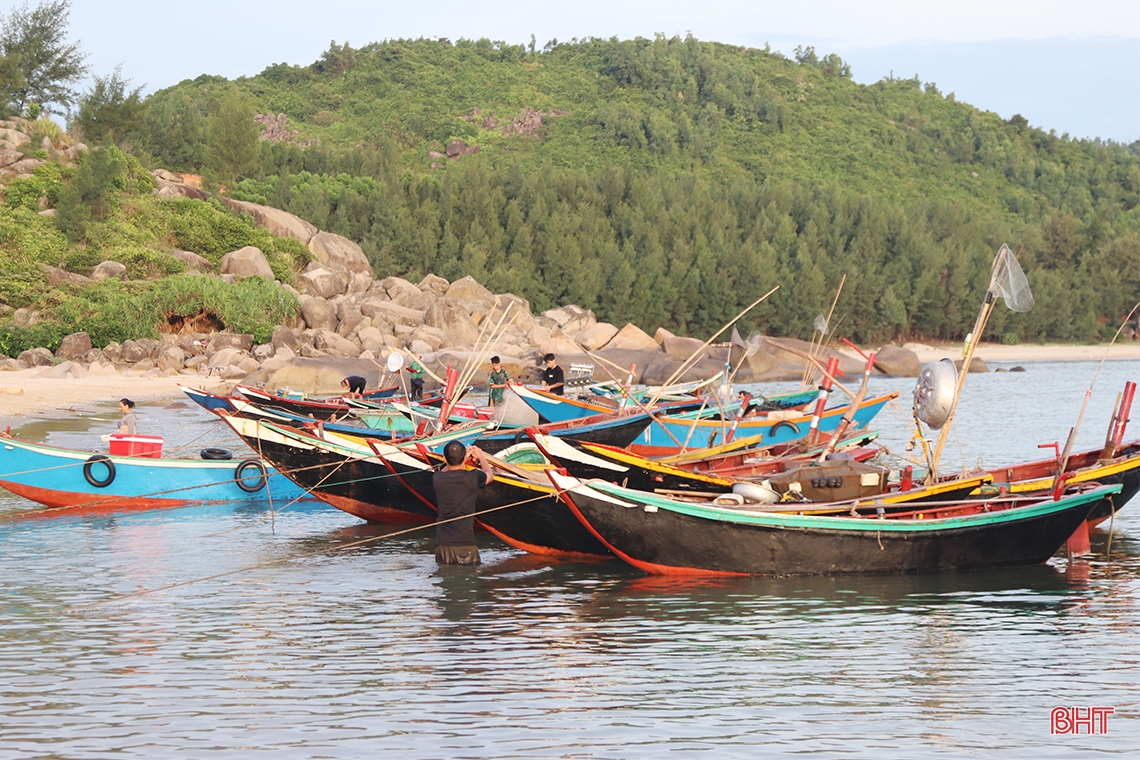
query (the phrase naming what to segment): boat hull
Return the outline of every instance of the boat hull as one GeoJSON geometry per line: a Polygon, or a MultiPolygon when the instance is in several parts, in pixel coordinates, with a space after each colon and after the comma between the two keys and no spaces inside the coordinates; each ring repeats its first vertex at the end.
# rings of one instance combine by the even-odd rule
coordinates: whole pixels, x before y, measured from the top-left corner
{"type": "Polygon", "coordinates": [[[1099,491],[1015,508],[933,520],[883,520],[863,518],[807,516],[718,509],[657,499],[613,486],[589,484],[552,476],[576,516],[614,553],[636,567],[654,574],[691,575],[809,575],[847,573],[909,573],[1035,564],[1049,559],[1089,514],[1094,502],[1103,497],[1099,491]]]}

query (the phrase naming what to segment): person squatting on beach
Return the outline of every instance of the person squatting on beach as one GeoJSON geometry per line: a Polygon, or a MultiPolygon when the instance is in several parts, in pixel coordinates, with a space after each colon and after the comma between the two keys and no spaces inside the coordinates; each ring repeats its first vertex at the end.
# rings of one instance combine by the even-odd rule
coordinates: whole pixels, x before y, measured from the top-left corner
{"type": "Polygon", "coordinates": [[[564,373],[561,367],[557,365],[554,353],[547,353],[544,358],[546,364],[546,368],[542,374],[542,389],[550,393],[561,396],[564,395],[564,373]]]}
{"type": "Polygon", "coordinates": [[[504,392],[508,385],[511,378],[509,374],[501,367],[501,360],[499,356],[493,356],[491,360],[492,372],[488,375],[489,389],[489,401],[491,405],[498,405],[504,402],[504,392]]]}
{"type": "Polygon", "coordinates": [[[412,359],[406,369],[410,374],[410,396],[411,400],[417,401],[422,398],[424,383],[423,378],[424,370],[419,360],[419,357],[413,354],[412,359]]]}
{"type": "Polygon", "coordinates": [[[444,448],[445,468],[434,474],[433,479],[437,507],[436,550],[436,563],[470,565],[481,563],[475,539],[473,514],[476,510],[478,490],[492,482],[494,475],[488,460],[482,451],[473,445],[469,450],[459,441],[451,441],[444,448]],[[474,457],[481,469],[477,471],[467,471],[464,466],[469,454],[474,457]],[[443,521],[466,517],[450,522],[443,521]]]}
{"type": "Polygon", "coordinates": [[[358,398],[362,396],[364,392],[366,384],[366,378],[359,376],[351,375],[344,378],[341,382],[342,387],[348,388],[345,395],[358,398]]]}
{"type": "Polygon", "coordinates": [[[135,403],[129,399],[124,398],[119,401],[119,406],[122,416],[117,433],[123,435],[135,435],[137,428],[137,420],[133,410],[135,403]]]}

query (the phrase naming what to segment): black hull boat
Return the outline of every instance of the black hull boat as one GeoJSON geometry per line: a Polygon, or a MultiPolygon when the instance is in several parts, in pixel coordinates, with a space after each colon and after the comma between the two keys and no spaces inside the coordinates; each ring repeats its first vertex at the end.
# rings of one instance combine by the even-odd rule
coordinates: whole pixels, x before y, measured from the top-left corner
{"type": "MultiPolygon", "coordinates": [[[[652,422],[648,414],[643,412],[619,416],[609,415],[541,426],[540,430],[548,435],[623,448],[634,442],[652,422]]],[[[484,434],[477,440],[476,445],[487,453],[494,454],[528,439],[527,431],[523,427],[484,434]]]]}
{"type": "Polygon", "coordinates": [[[766,511],[775,505],[760,505],[744,508],[674,500],[597,481],[586,483],[550,470],[549,476],[577,517],[619,557],[648,573],[680,575],[812,575],[842,573],[907,573],[1035,564],[1047,561],[1084,521],[1096,502],[1120,491],[1120,485],[1089,489],[1055,500],[1019,500],[1006,496],[997,499],[927,504],[923,511],[884,517],[804,515],[766,511]]]}

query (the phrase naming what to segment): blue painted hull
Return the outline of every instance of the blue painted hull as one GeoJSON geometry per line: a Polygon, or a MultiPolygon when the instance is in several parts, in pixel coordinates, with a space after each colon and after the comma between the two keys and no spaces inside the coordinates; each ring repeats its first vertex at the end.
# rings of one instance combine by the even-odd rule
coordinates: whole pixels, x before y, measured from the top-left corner
{"type": "Polygon", "coordinates": [[[0,485],[18,495],[51,507],[83,507],[112,506],[124,508],[156,508],[200,503],[251,502],[285,502],[306,496],[305,492],[270,466],[264,475],[258,460],[221,460],[175,459],[100,455],[90,452],[59,448],[2,437],[0,441],[0,485]],[[88,462],[94,456],[106,457],[103,461],[88,462]],[[238,468],[246,488],[239,487],[238,468]]]}

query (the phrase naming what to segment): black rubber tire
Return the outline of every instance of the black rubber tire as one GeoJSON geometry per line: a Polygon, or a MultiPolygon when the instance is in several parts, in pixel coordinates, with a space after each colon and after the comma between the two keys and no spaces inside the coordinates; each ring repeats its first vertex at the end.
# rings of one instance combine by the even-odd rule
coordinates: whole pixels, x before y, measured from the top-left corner
{"type": "Polygon", "coordinates": [[[248,493],[255,493],[265,488],[267,484],[268,474],[265,466],[259,459],[246,459],[239,463],[235,469],[234,474],[235,481],[239,488],[248,493]],[[253,467],[257,469],[259,474],[253,485],[248,484],[244,479],[243,474],[248,467],[253,467]]]}
{"type": "Polygon", "coordinates": [[[794,433],[799,434],[800,430],[796,424],[786,420],[782,420],[773,425],[769,430],[769,437],[774,437],[776,433],[780,430],[782,426],[788,426],[794,433]]]}
{"type": "Polygon", "coordinates": [[[205,448],[200,451],[200,457],[204,460],[230,460],[234,458],[231,452],[227,450],[218,448],[205,448]]]}
{"type": "Polygon", "coordinates": [[[83,473],[85,478],[89,484],[97,488],[102,488],[106,487],[112,483],[116,476],[116,469],[114,463],[107,455],[97,454],[89,458],[85,463],[83,467],[83,473]],[[108,471],[107,476],[101,480],[97,479],[93,474],[93,465],[100,462],[103,463],[108,471]]]}

